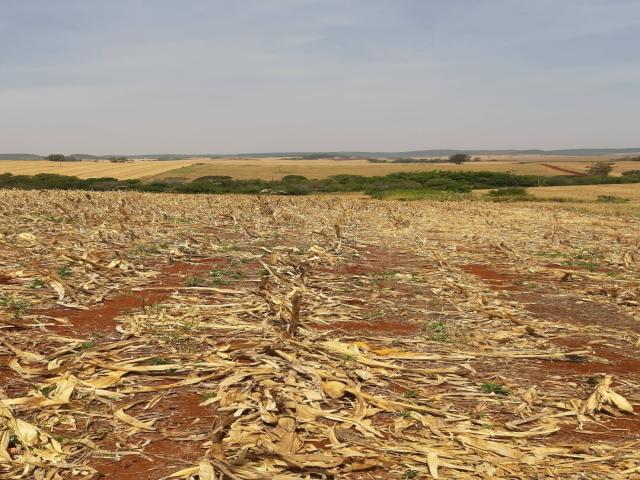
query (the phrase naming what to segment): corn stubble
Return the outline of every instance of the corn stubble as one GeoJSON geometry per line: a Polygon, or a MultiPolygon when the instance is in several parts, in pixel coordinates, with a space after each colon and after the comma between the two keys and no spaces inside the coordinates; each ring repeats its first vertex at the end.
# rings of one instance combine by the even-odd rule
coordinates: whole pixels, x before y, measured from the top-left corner
{"type": "Polygon", "coordinates": [[[167,439],[198,444],[201,457],[152,478],[250,480],[349,477],[365,470],[374,478],[407,478],[407,469],[420,478],[628,478],[640,469],[637,438],[613,444],[603,440],[558,443],[551,440],[563,429],[587,430],[608,416],[634,416],[633,398],[638,403],[638,385],[628,378],[617,384],[611,375],[600,375],[588,391],[561,377],[540,382],[514,377],[502,395],[482,391],[483,378],[498,377],[485,370],[503,361],[526,366],[535,361],[602,362],[588,345],[567,351],[548,341],[559,333],[635,341],[621,329],[557,323],[532,316],[516,301],[507,301],[459,267],[480,255],[553,281],[563,276],[556,266],[547,266],[533,252],[549,249],[569,253],[575,249],[602,248],[603,237],[611,239],[601,261],[621,274],[618,278],[584,270],[572,274],[582,281],[575,288],[586,301],[606,303],[638,319],[638,232],[621,221],[549,210],[533,214],[529,207],[429,202],[410,204],[316,197],[298,198],[182,196],[127,193],[24,192],[1,191],[0,207],[4,213],[0,234],[1,294],[28,301],[32,308],[17,317],[5,308],[0,311],[0,353],[13,377],[0,387],[0,477],[47,479],[97,476],[93,460],[140,456],[149,440],[167,439]],[[254,268],[226,288],[165,287],[174,293],[159,304],[121,312],[115,329],[94,341],[90,332],[69,333],[67,319],[46,314],[51,306],[87,311],[117,291],[158,285],[160,266],[204,258],[220,258],[254,268]],[[401,311],[406,323],[425,321],[434,307],[451,313],[456,334],[442,342],[419,333],[400,336],[373,328],[369,332],[331,326],[364,319],[371,311],[401,311]],[[172,430],[161,407],[183,391],[202,394],[201,406],[215,412],[215,421],[188,432],[172,430]],[[384,252],[401,271],[371,283],[365,274],[345,274],[345,266],[362,263],[376,252],[384,252]],[[397,285],[413,288],[415,303],[398,296],[397,285]],[[66,279],[57,274],[61,265],[69,265],[66,279]],[[44,281],[45,288],[30,288],[35,278],[44,281]],[[416,275],[418,263],[431,266],[416,275]],[[503,414],[492,416],[494,406],[503,414]]]}

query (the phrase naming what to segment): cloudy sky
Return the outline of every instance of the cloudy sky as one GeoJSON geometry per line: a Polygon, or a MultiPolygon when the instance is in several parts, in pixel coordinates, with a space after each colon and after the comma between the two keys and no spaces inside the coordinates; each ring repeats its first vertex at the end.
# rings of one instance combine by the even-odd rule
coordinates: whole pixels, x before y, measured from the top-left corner
{"type": "Polygon", "coordinates": [[[0,0],[0,152],[133,153],[308,151],[331,150],[405,150],[425,148],[525,148],[620,147],[640,145],[640,1],[634,0],[15,0],[0,0]]]}

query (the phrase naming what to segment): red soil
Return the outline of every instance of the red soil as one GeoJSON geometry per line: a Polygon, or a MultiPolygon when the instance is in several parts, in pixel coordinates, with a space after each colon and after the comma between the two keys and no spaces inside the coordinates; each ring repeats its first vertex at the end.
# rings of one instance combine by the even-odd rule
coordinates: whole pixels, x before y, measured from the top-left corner
{"type": "Polygon", "coordinates": [[[465,272],[476,276],[484,280],[489,287],[494,290],[500,290],[517,291],[522,290],[516,286],[512,284],[514,277],[515,276],[498,272],[486,265],[478,264],[469,264],[461,266],[465,272]]]}

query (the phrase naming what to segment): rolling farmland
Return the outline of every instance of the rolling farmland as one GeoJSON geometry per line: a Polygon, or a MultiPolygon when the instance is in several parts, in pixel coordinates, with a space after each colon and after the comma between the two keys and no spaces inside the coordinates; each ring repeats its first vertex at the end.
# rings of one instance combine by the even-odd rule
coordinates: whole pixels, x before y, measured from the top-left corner
{"type": "MultiPolygon", "coordinates": [[[[32,175],[40,173],[51,173],[76,176],[80,178],[101,177],[113,177],[121,180],[139,178],[152,180],[171,179],[193,180],[199,177],[214,175],[224,175],[239,179],[280,179],[287,175],[301,175],[311,178],[325,178],[332,175],[345,174],[375,176],[380,176],[396,172],[414,172],[440,170],[449,171],[476,171],[509,172],[525,175],[564,175],[568,173],[552,167],[556,167],[583,173],[592,162],[603,160],[599,157],[579,157],[569,160],[565,157],[520,156],[515,160],[511,158],[502,158],[496,161],[483,160],[459,165],[449,163],[433,164],[370,163],[365,160],[334,160],[330,159],[308,160],[295,160],[283,158],[223,158],[217,159],[197,158],[181,160],[136,160],[130,163],[120,164],[103,161],[90,161],[57,163],[43,160],[31,161],[0,160],[0,173],[11,173],[17,175],[32,175]]],[[[611,175],[618,175],[623,171],[639,168],[640,162],[618,161],[611,175]]]]}
{"type": "Polygon", "coordinates": [[[128,163],[121,164],[101,161],[64,162],[60,163],[43,160],[32,161],[28,160],[15,161],[11,160],[0,160],[0,173],[11,173],[15,175],[33,175],[41,173],[48,173],[73,176],[81,178],[102,177],[111,177],[123,180],[132,179],[155,175],[181,166],[193,164],[191,160],[160,161],[146,160],[138,160],[128,163]]]}

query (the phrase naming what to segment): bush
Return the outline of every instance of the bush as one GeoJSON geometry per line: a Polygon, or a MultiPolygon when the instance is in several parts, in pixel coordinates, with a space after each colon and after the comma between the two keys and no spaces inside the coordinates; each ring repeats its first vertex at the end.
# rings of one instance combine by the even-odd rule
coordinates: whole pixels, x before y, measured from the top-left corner
{"type": "Polygon", "coordinates": [[[621,173],[623,177],[624,176],[640,176],[640,170],[629,170],[621,173]]]}
{"type": "Polygon", "coordinates": [[[527,189],[520,187],[509,187],[501,189],[492,190],[487,193],[487,195],[495,197],[516,196],[527,196],[528,194],[527,189]]]}
{"type": "Polygon", "coordinates": [[[467,162],[471,160],[471,156],[467,154],[459,153],[457,153],[450,156],[449,157],[449,161],[455,164],[461,164],[465,162],[467,162]]]}
{"type": "Polygon", "coordinates": [[[623,176],[612,177],[606,176],[558,176],[548,177],[495,172],[445,171],[431,171],[429,172],[399,172],[383,176],[338,175],[323,179],[307,179],[301,176],[289,176],[277,181],[270,181],[254,179],[246,180],[237,180],[227,176],[204,176],[190,182],[181,177],[168,178],[147,183],[139,180],[118,180],[114,178],[80,179],[76,177],[51,174],[40,174],[32,176],[4,174],[0,174],[0,188],[45,189],[113,190],[126,189],[147,192],[204,193],[229,193],[252,194],[265,190],[292,195],[301,195],[317,192],[379,192],[393,190],[436,190],[444,192],[466,193],[474,189],[498,189],[495,193],[491,193],[486,197],[495,200],[500,198],[513,199],[532,198],[526,194],[525,187],[603,184],[619,184],[640,183],[640,171],[627,171],[623,176]]]}
{"type": "Polygon", "coordinates": [[[596,162],[590,166],[587,170],[587,172],[589,175],[606,177],[610,174],[614,167],[614,163],[600,162],[596,162]]]}
{"type": "Polygon", "coordinates": [[[613,195],[598,195],[596,199],[597,202],[604,203],[625,203],[629,201],[630,200],[626,198],[613,195]]]}
{"type": "Polygon", "coordinates": [[[468,199],[470,198],[468,193],[464,193],[424,188],[418,189],[399,189],[377,190],[367,191],[366,193],[376,199],[385,200],[413,201],[418,200],[447,201],[451,201],[468,199]]]}
{"type": "Polygon", "coordinates": [[[298,182],[305,181],[309,180],[304,176],[300,175],[287,175],[283,177],[281,181],[289,183],[290,182],[298,182]]]}

